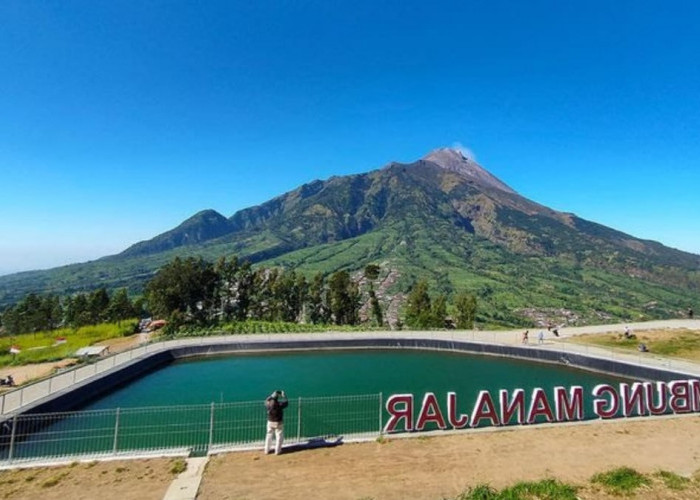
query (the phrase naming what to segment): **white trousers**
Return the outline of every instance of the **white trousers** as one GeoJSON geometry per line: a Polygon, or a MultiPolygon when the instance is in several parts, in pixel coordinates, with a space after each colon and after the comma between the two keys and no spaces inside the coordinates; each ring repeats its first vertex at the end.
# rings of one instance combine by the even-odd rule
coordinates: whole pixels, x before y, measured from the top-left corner
{"type": "Polygon", "coordinates": [[[275,452],[278,456],[281,452],[284,436],[284,426],[283,422],[273,422],[267,421],[267,429],[264,450],[266,454],[270,452],[271,447],[272,443],[273,435],[275,436],[275,452]]]}

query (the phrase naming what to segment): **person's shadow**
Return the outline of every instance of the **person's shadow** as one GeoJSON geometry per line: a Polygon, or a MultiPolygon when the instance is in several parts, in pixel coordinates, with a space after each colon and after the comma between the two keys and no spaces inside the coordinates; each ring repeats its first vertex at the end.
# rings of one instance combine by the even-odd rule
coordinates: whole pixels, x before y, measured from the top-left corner
{"type": "Polygon", "coordinates": [[[296,452],[321,448],[329,448],[338,446],[343,444],[343,436],[336,436],[332,438],[321,437],[311,438],[306,441],[287,446],[282,449],[282,454],[292,453],[296,452]]]}

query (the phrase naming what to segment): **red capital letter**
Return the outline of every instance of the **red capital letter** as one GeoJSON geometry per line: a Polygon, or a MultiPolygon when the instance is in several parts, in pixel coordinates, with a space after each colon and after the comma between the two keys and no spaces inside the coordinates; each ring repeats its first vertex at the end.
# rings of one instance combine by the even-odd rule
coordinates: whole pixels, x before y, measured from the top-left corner
{"type": "Polygon", "coordinates": [[[619,409],[619,397],[613,386],[606,384],[601,384],[594,387],[592,393],[596,398],[594,401],[594,411],[597,416],[605,419],[614,417],[617,413],[619,409]],[[610,395],[610,400],[608,401],[600,396],[606,393],[610,395]]]}
{"type": "Polygon", "coordinates": [[[492,399],[488,391],[484,390],[479,392],[472,414],[471,427],[477,427],[481,419],[490,419],[492,425],[496,426],[500,425],[499,418],[492,399]]]}
{"type": "Polygon", "coordinates": [[[421,432],[424,428],[426,423],[431,421],[436,423],[438,428],[443,430],[447,427],[434,393],[429,392],[425,394],[418,419],[416,425],[416,430],[421,432]]]}
{"type": "Polygon", "coordinates": [[[457,414],[457,410],[456,393],[452,392],[448,392],[447,397],[448,419],[451,426],[455,429],[460,429],[468,426],[469,422],[469,414],[460,414],[458,418],[457,414]]]}
{"type": "Polygon", "coordinates": [[[570,387],[568,396],[565,388],[560,386],[554,387],[556,420],[560,422],[576,420],[581,420],[584,418],[583,402],[583,387],[579,386],[574,386],[570,387]]]}
{"type": "Polygon", "coordinates": [[[390,415],[390,417],[384,428],[384,432],[387,433],[395,431],[399,421],[405,418],[405,426],[404,430],[409,432],[413,430],[413,394],[398,394],[388,397],[386,404],[386,409],[390,415]]]}

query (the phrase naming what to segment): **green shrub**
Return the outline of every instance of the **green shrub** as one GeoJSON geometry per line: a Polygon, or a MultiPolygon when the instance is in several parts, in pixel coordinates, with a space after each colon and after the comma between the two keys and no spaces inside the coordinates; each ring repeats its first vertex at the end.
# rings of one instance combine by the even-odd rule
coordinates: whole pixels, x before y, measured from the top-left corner
{"type": "Polygon", "coordinates": [[[602,485],[611,492],[615,494],[628,494],[633,492],[641,486],[650,485],[650,479],[633,469],[628,467],[621,467],[607,472],[597,474],[592,477],[591,481],[602,485]]]}
{"type": "Polygon", "coordinates": [[[183,473],[187,468],[187,464],[186,460],[182,459],[177,459],[173,461],[173,462],[170,469],[170,472],[175,475],[183,473]]]}
{"type": "Polygon", "coordinates": [[[681,490],[687,487],[690,482],[689,479],[669,471],[662,470],[654,474],[661,479],[664,483],[667,488],[677,490],[681,490]]]}

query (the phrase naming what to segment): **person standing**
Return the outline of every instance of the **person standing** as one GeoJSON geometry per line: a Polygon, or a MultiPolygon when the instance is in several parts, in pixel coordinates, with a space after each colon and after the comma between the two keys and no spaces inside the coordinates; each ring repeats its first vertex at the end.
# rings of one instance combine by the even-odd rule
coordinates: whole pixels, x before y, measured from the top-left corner
{"type": "Polygon", "coordinates": [[[284,437],[283,411],[288,405],[288,400],[284,391],[276,390],[266,399],[265,404],[267,415],[267,426],[264,450],[265,454],[271,453],[271,449],[273,434],[275,437],[275,454],[280,455],[284,437]]]}
{"type": "Polygon", "coordinates": [[[544,334],[543,330],[540,330],[538,334],[538,344],[543,344],[544,340],[544,334]]]}

